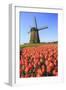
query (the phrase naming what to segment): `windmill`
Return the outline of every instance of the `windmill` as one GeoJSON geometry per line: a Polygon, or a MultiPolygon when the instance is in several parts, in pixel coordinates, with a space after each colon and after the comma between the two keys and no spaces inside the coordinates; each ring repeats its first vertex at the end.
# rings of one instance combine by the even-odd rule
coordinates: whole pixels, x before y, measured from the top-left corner
{"type": "Polygon", "coordinates": [[[41,30],[47,29],[49,27],[46,26],[42,28],[38,28],[37,25],[36,17],[34,17],[35,25],[36,26],[31,28],[30,32],[27,33],[30,33],[30,43],[40,43],[39,32],[41,30]]]}

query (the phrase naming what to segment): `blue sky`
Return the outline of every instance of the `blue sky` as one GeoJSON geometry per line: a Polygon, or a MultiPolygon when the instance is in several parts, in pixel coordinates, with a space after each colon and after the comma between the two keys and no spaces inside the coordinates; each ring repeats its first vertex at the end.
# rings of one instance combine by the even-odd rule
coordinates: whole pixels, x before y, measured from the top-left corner
{"type": "Polygon", "coordinates": [[[20,44],[29,43],[30,37],[30,33],[28,35],[29,30],[30,31],[31,27],[35,27],[35,24],[34,17],[36,17],[37,23],[37,27],[40,28],[45,26],[46,24],[48,27],[48,29],[46,29],[39,31],[39,33],[40,41],[43,42],[58,41],[58,14],[54,13],[44,13],[30,12],[20,12],[19,17],[19,23],[20,37],[19,36],[20,40],[20,44]]]}

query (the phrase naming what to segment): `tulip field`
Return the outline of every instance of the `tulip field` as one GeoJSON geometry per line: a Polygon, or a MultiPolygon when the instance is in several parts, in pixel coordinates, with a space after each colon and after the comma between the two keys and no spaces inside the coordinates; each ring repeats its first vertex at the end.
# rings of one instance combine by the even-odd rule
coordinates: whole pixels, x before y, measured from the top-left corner
{"type": "Polygon", "coordinates": [[[42,77],[53,76],[57,76],[58,74],[58,45],[55,43],[51,43],[47,44],[42,44],[35,46],[29,47],[25,47],[20,49],[20,68],[19,72],[20,74],[20,78],[24,78],[35,77],[42,77]]]}

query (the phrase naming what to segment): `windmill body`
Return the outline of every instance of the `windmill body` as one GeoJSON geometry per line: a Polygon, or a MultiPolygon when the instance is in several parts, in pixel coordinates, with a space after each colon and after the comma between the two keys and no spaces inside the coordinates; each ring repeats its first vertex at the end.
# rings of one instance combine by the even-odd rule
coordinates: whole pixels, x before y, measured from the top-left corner
{"type": "Polygon", "coordinates": [[[46,26],[42,28],[38,29],[37,26],[36,17],[35,19],[35,23],[36,27],[32,27],[29,33],[30,33],[30,43],[40,43],[39,32],[41,30],[49,28],[46,26]]]}
{"type": "Polygon", "coordinates": [[[38,30],[38,28],[37,30],[34,26],[32,29],[31,27],[31,32],[30,39],[30,43],[40,43],[39,35],[38,30]]]}

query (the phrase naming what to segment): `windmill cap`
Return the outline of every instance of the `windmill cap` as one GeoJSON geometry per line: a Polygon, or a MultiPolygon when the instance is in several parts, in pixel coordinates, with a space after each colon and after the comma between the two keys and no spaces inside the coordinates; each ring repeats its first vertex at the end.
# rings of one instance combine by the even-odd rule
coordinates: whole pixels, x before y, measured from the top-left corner
{"type": "Polygon", "coordinates": [[[37,30],[34,26],[33,28],[32,26],[31,31],[36,30],[37,30]]]}

